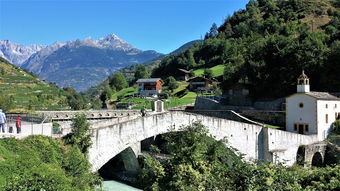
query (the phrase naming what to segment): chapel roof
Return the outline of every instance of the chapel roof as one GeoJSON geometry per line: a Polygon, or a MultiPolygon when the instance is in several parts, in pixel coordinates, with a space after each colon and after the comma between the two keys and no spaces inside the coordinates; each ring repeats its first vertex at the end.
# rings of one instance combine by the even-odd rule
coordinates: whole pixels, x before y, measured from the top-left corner
{"type": "Polygon", "coordinates": [[[325,92],[317,92],[314,91],[310,92],[303,93],[305,94],[320,100],[335,100],[340,101],[340,98],[339,98],[335,96],[330,94],[331,93],[325,92]]]}
{"type": "Polygon", "coordinates": [[[301,75],[300,75],[298,79],[309,79],[307,75],[303,72],[305,71],[303,70],[301,75]]]}

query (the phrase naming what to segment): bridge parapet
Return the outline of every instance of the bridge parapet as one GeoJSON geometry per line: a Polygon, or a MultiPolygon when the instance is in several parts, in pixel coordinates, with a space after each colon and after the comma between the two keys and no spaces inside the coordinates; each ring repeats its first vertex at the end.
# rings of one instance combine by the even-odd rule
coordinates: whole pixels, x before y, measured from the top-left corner
{"type": "Polygon", "coordinates": [[[38,113],[42,114],[49,117],[53,121],[57,121],[70,120],[76,116],[77,115],[81,114],[85,114],[88,120],[89,119],[107,119],[125,117],[129,116],[140,115],[140,111],[138,110],[93,110],[89,111],[39,111],[38,113]]]}

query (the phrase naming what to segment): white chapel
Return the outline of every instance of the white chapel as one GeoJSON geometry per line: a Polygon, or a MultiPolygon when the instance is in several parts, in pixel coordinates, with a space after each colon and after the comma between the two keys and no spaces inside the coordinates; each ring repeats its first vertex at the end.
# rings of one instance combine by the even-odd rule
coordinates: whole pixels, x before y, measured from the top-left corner
{"type": "Polygon", "coordinates": [[[326,92],[316,92],[310,91],[309,79],[303,71],[298,79],[297,84],[297,93],[294,94],[286,98],[286,131],[293,132],[308,135],[317,134],[319,141],[323,140],[327,137],[331,130],[332,123],[340,116],[340,98],[332,95],[326,92]]]}

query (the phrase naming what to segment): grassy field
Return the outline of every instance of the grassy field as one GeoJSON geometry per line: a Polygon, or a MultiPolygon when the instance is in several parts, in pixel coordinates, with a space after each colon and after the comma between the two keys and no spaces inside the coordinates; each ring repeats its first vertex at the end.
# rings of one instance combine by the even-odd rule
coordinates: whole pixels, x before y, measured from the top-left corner
{"type": "MultiPolygon", "coordinates": [[[[225,66],[223,65],[217,65],[211,68],[210,67],[211,71],[212,69],[213,77],[218,77],[223,75],[224,70],[225,66]]],[[[195,76],[199,76],[203,75],[204,71],[204,67],[203,69],[198,69],[194,71],[195,76]]]]}
{"type": "Polygon", "coordinates": [[[132,95],[136,93],[137,93],[137,89],[134,87],[127,87],[129,88],[125,88],[113,94],[112,99],[111,97],[111,101],[117,101],[118,97],[123,96],[123,97],[125,96],[132,95]]]}
{"type": "MultiPolygon", "coordinates": [[[[153,99],[151,98],[147,98],[133,97],[132,95],[136,94],[137,93],[137,89],[133,87],[129,87],[121,90],[115,93],[112,97],[111,102],[116,102],[120,107],[131,106],[132,109],[140,109],[143,107],[148,108],[146,109],[151,109],[151,103],[153,99]],[[119,96],[122,99],[118,100],[119,96]]],[[[189,83],[187,82],[179,82],[179,87],[172,92],[172,96],[171,96],[167,99],[163,99],[165,108],[175,107],[178,106],[187,104],[194,103],[197,96],[195,92],[189,92],[191,91],[185,92],[185,90],[189,83]],[[180,96],[176,96],[174,95],[178,94],[182,95],[180,96]],[[180,94],[182,92],[180,91],[184,92],[184,94],[180,94]]],[[[165,86],[164,85],[163,90],[167,91],[167,87],[165,86]]]]}
{"type": "Polygon", "coordinates": [[[21,111],[30,109],[37,110],[53,110],[68,109],[66,98],[62,90],[55,86],[44,82],[39,81],[37,77],[9,63],[5,59],[0,58],[0,91],[3,96],[8,97],[12,97],[14,100],[14,105],[15,109],[12,111],[21,111]]]}

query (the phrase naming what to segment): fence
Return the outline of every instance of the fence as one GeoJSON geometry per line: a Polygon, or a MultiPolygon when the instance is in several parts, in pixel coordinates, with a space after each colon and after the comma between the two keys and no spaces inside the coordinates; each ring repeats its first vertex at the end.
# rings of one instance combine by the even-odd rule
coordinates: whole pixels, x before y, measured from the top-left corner
{"type": "Polygon", "coordinates": [[[50,118],[41,114],[21,113],[7,113],[6,116],[7,121],[6,125],[5,132],[0,132],[1,134],[0,138],[3,137],[23,137],[31,135],[44,135],[51,136],[52,134],[52,124],[50,118]],[[20,134],[17,130],[16,126],[16,122],[18,117],[22,118],[21,119],[21,131],[20,134]]]}

